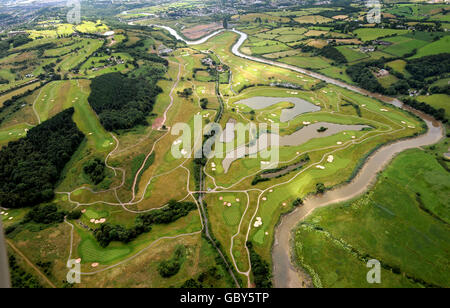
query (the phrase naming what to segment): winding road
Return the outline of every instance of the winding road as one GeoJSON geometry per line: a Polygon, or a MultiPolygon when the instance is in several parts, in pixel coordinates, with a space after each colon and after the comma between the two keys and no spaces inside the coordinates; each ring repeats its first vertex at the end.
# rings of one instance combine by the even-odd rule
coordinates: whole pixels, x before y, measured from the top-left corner
{"type": "MultiPolygon", "coordinates": [[[[381,101],[409,111],[420,117],[426,123],[427,132],[421,136],[395,142],[384,146],[370,156],[358,174],[352,182],[324,194],[306,199],[303,206],[284,216],[275,230],[275,239],[272,251],[274,287],[303,287],[301,274],[291,261],[291,233],[299,222],[304,219],[317,208],[340,202],[350,200],[366,192],[375,181],[378,173],[399,153],[405,150],[430,145],[436,143],[445,135],[441,124],[425,114],[403,105],[399,100],[376,93],[372,93],[366,90],[326,76],[291,65],[247,55],[240,52],[241,45],[249,38],[246,33],[234,29],[230,31],[237,33],[240,37],[232,47],[232,53],[237,56],[248,60],[275,66],[297,72],[326,82],[381,101]]],[[[211,38],[226,30],[220,30],[210,34],[196,41],[187,41],[171,28],[166,26],[152,25],[165,29],[178,40],[182,40],[189,45],[196,45],[204,43],[211,38]]],[[[258,198],[258,206],[260,201],[258,198]]]]}

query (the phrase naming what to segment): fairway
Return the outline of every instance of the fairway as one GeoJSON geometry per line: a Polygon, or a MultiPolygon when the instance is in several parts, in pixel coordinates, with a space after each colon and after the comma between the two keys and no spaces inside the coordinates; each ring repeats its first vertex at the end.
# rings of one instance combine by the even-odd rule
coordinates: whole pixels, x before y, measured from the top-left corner
{"type": "Polygon", "coordinates": [[[384,270],[381,274],[384,278],[380,287],[421,287],[419,280],[436,285],[444,286],[449,284],[448,276],[439,269],[447,267],[443,263],[446,258],[445,242],[449,241],[450,234],[446,225],[450,220],[448,213],[448,195],[450,179],[449,175],[436,160],[433,156],[421,150],[411,150],[399,155],[387,169],[381,174],[375,187],[363,197],[353,201],[317,210],[305,221],[300,224],[296,232],[296,252],[300,265],[311,274],[316,285],[327,287],[370,287],[365,280],[366,268],[361,256],[367,255],[376,258],[385,264],[396,268],[395,274],[384,270]],[[418,261],[425,259],[430,252],[434,255],[433,262],[425,264],[418,261]],[[326,270],[334,267],[338,269],[331,274],[326,270]],[[415,279],[406,280],[404,274],[415,279]],[[415,251],[414,255],[409,254],[411,250],[415,251]]]}
{"type": "Polygon", "coordinates": [[[439,3],[384,3],[379,22],[364,2],[315,2],[170,0],[156,3],[94,0],[82,4],[79,21],[75,11],[49,2],[8,1],[0,20],[5,29],[0,35],[0,162],[0,213],[11,254],[18,260],[13,269],[13,286],[35,287],[42,280],[44,286],[84,288],[146,287],[199,288],[301,288],[305,287],[390,288],[449,287],[450,224],[449,71],[448,4],[439,3]],[[380,260],[382,284],[367,284],[367,260],[380,260]],[[82,283],[71,285],[66,281],[68,259],[81,264],[82,283]]]}

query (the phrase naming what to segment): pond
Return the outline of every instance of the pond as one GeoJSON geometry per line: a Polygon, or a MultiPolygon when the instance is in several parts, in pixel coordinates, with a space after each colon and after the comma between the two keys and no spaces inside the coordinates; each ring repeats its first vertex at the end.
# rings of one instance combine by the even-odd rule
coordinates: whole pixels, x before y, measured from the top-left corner
{"type": "Polygon", "coordinates": [[[294,108],[289,108],[283,109],[280,118],[280,122],[288,122],[296,117],[301,114],[312,112],[316,112],[321,110],[321,108],[305,100],[295,97],[265,97],[257,96],[246,99],[240,100],[234,104],[242,104],[256,110],[260,110],[277,104],[283,102],[288,102],[294,104],[294,108]]]}
{"type": "MultiPolygon", "coordinates": [[[[322,138],[327,137],[346,131],[360,131],[364,129],[370,128],[370,126],[364,125],[346,125],[322,122],[318,122],[304,127],[289,135],[279,137],[279,146],[299,146],[315,138],[322,138]],[[322,126],[328,129],[323,132],[317,132],[322,126]]],[[[222,165],[225,173],[227,173],[230,167],[233,162],[248,155],[252,155],[262,151],[270,147],[272,141],[279,136],[272,134],[263,133],[255,140],[246,145],[242,145],[231,151],[226,154],[222,162],[222,165]]],[[[274,168],[274,165],[269,167],[274,168]]]]}

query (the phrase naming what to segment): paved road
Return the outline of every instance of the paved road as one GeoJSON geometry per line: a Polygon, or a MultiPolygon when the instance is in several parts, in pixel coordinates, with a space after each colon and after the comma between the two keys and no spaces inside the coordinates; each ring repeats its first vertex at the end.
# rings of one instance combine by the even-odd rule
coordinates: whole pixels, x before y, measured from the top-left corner
{"type": "Polygon", "coordinates": [[[2,224],[1,219],[0,220],[0,288],[9,288],[10,286],[10,282],[9,269],[7,256],[6,247],[6,242],[4,236],[2,224]]]}

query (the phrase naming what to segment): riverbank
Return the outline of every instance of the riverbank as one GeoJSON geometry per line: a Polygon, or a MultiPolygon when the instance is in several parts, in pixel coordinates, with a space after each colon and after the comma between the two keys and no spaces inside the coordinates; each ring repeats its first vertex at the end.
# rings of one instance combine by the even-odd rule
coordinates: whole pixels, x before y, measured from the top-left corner
{"type": "MultiPolygon", "coordinates": [[[[342,186],[323,195],[317,200],[313,197],[305,203],[303,207],[297,209],[290,214],[282,218],[280,223],[276,230],[275,239],[275,243],[273,247],[272,257],[274,266],[274,276],[275,286],[281,286],[286,283],[289,286],[301,286],[298,282],[298,274],[290,259],[290,248],[289,241],[291,231],[300,220],[308,215],[316,208],[328,205],[329,204],[354,198],[365,191],[375,179],[377,172],[381,171],[386,164],[398,153],[406,149],[430,144],[435,142],[441,138],[442,134],[442,129],[439,124],[421,114],[415,114],[424,120],[428,128],[428,132],[424,135],[413,138],[392,143],[381,148],[372,155],[371,155],[354,180],[350,184],[342,186]]],[[[234,29],[231,31],[239,35],[238,41],[230,48],[233,54],[244,59],[282,68],[300,73],[355,92],[401,108],[403,104],[398,100],[375,93],[371,93],[355,86],[303,69],[291,65],[246,55],[240,52],[241,45],[248,39],[247,34],[234,29]]],[[[217,31],[201,39],[194,41],[190,41],[185,39],[169,26],[156,26],[165,29],[176,38],[183,41],[189,45],[195,45],[204,43],[213,37],[226,30],[217,31]]],[[[410,109],[402,108],[408,111],[414,111],[410,109]]]]}

